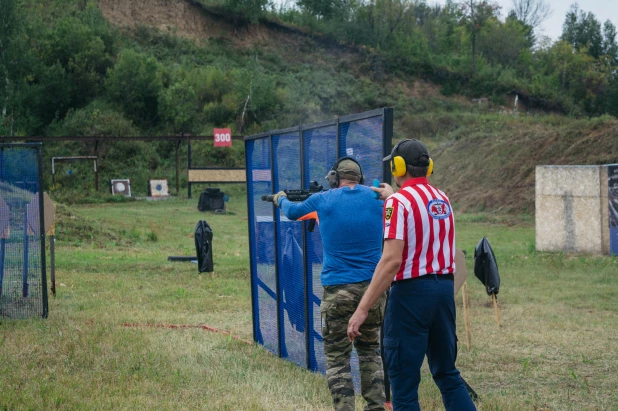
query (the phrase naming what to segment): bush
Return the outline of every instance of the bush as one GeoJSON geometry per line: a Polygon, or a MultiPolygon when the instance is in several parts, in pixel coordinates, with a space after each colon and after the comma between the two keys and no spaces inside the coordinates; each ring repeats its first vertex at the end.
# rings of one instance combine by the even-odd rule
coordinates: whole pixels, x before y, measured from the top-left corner
{"type": "Polygon", "coordinates": [[[116,65],[107,72],[106,87],[107,93],[111,100],[119,103],[128,117],[141,124],[152,122],[156,118],[158,111],[158,100],[162,85],[159,69],[159,65],[155,59],[144,54],[139,53],[130,49],[125,49],[120,53],[116,65]]]}

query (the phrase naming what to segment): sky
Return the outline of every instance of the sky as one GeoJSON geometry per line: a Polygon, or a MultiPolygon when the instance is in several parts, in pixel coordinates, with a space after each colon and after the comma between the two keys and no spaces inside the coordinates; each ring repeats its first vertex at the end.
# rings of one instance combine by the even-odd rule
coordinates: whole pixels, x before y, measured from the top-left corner
{"type": "MultiPolygon", "coordinates": [[[[549,37],[554,41],[558,39],[562,33],[562,27],[567,12],[575,0],[547,0],[554,13],[539,27],[540,31],[536,33],[549,37]]],[[[578,2],[580,9],[586,12],[592,12],[602,24],[609,19],[614,25],[618,27],[618,0],[580,0],[578,2]]],[[[503,19],[512,8],[512,0],[493,0],[502,7],[501,12],[503,19]]],[[[444,4],[445,0],[428,0],[428,4],[435,3],[444,4]]]]}

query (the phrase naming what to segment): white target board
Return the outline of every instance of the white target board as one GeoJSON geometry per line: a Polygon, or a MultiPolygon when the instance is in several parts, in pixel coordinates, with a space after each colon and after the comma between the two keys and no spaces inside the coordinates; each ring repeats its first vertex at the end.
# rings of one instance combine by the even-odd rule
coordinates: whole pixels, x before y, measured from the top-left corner
{"type": "Polygon", "coordinates": [[[130,179],[113,179],[112,181],[111,179],[111,184],[112,194],[115,195],[123,195],[127,197],[131,197],[130,183],[130,179]]]}
{"type": "Polygon", "coordinates": [[[151,197],[165,197],[169,196],[168,181],[165,179],[161,179],[157,180],[149,180],[149,188],[151,197]]]}

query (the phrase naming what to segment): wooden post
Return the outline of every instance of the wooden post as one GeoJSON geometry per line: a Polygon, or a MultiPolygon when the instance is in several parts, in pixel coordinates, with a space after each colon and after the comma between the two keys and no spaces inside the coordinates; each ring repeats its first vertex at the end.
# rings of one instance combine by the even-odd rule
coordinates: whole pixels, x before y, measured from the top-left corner
{"type": "Polygon", "coordinates": [[[500,327],[500,320],[498,306],[497,300],[496,293],[492,293],[492,298],[494,306],[495,317],[498,327],[500,327]]]}
{"type": "Polygon", "coordinates": [[[466,336],[466,341],[468,350],[471,350],[471,333],[470,314],[470,310],[467,289],[467,281],[463,283],[462,290],[463,305],[464,315],[464,320],[466,336]]]}

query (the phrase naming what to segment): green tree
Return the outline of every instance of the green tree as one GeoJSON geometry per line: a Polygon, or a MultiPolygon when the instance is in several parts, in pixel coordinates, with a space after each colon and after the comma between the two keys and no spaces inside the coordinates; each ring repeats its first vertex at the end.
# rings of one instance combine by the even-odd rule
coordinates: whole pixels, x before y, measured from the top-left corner
{"type": "Polygon", "coordinates": [[[327,20],[345,20],[345,18],[349,13],[351,5],[348,0],[298,0],[297,4],[301,9],[305,10],[315,17],[327,20]]]}
{"type": "Polygon", "coordinates": [[[617,34],[615,25],[611,21],[607,20],[604,24],[603,31],[603,53],[608,59],[609,64],[613,66],[618,66],[618,45],[616,39],[617,34]]]}
{"type": "Polygon", "coordinates": [[[612,69],[602,64],[596,59],[590,55],[585,47],[580,49],[581,52],[575,52],[571,44],[564,41],[558,41],[549,50],[537,52],[537,57],[539,61],[537,68],[538,81],[543,82],[545,88],[550,88],[559,93],[568,95],[586,112],[590,114],[603,113],[604,107],[603,92],[607,90],[611,75],[612,69]]]}
{"type": "MultiPolygon", "coordinates": [[[[17,0],[0,0],[0,104],[0,134],[2,134],[2,129],[6,122],[11,98],[15,84],[15,70],[14,68],[18,54],[16,43],[16,39],[19,29],[18,24],[19,20],[17,14],[17,0]]],[[[7,128],[12,129],[11,125],[7,128]]]]}
{"type": "Polygon", "coordinates": [[[471,38],[471,69],[472,73],[476,73],[476,49],[478,36],[488,20],[496,16],[500,8],[497,4],[490,1],[480,0],[464,0],[461,4],[462,21],[469,33],[471,38]]]}
{"type": "Polygon", "coordinates": [[[45,60],[47,64],[54,64],[58,62],[63,66],[72,80],[71,86],[72,92],[72,106],[83,106],[100,94],[107,69],[112,66],[112,59],[106,48],[105,42],[87,25],[77,18],[71,17],[60,19],[46,37],[45,60]]]}
{"type": "Polygon", "coordinates": [[[601,24],[596,18],[594,14],[589,12],[585,13],[577,4],[573,4],[567,13],[563,27],[563,31],[561,39],[567,42],[573,46],[576,51],[585,46],[588,53],[595,58],[599,58],[603,53],[603,38],[601,24]]]}
{"type": "Polygon", "coordinates": [[[145,124],[152,122],[158,114],[158,100],[162,85],[157,61],[153,58],[129,49],[125,49],[119,55],[117,63],[112,69],[108,70],[105,85],[110,98],[121,105],[127,116],[138,123],[145,124]]]}
{"type": "Polygon", "coordinates": [[[485,27],[478,37],[478,51],[490,62],[494,64],[498,64],[504,67],[512,67],[516,66],[518,58],[522,52],[530,50],[532,43],[529,35],[531,31],[529,26],[527,27],[516,18],[510,17],[503,23],[494,19],[488,21],[485,27]]]}
{"type": "Polygon", "coordinates": [[[251,22],[256,23],[263,15],[267,5],[269,4],[268,0],[226,0],[225,4],[227,8],[236,13],[238,13],[249,19],[251,22]]]}
{"type": "Polygon", "coordinates": [[[265,73],[263,68],[255,62],[250,68],[238,71],[235,76],[234,91],[236,100],[237,114],[237,128],[238,132],[243,132],[250,124],[255,123],[259,124],[269,119],[280,111],[281,105],[280,98],[277,92],[277,86],[275,77],[265,73]]]}
{"type": "Polygon", "coordinates": [[[191,127],[196,116],[196,111],[198,107],[198,100],[195,91],[188,83],[183,81],[174,84],[167,89],[163,90],[159,97],[159,115],[162,119],[169,120],[174,126],[174,132],[192,132],[191,127]]]}
{"type": "Polygon", "coordinates": [[[46,131],[46,135],[59,136],[132,136],[140,134],[130,120],[126,119],[123,115],[115,110],[111,106],[100,101],[95,101],[85,107],[78,109],[70,109],[67,114],[63,119],[52,122],[46,131]]]}

